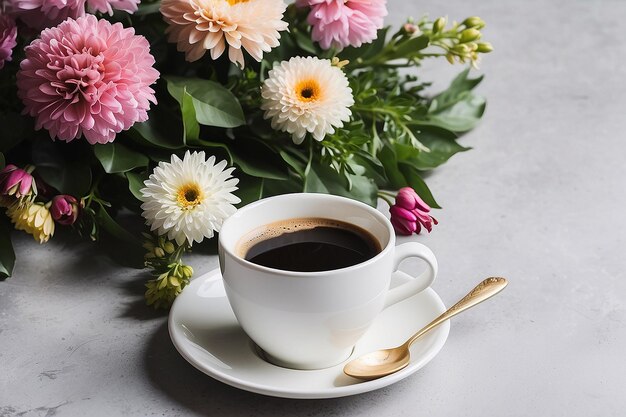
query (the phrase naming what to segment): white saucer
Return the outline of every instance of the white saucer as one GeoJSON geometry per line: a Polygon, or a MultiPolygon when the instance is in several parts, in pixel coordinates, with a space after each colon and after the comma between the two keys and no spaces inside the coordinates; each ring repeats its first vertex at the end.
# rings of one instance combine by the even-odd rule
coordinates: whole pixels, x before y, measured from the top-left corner
{"type": "MultiPolygon", "coordinates": [[[[444,323],[414,343],[411,349],[411,362],[406,368],[394,374],[376,380],[364,382],[344,375],[342,370],[345,363],[327,369],[306,371],[282,368],[267,362],[260,356],[258,349],[239,326],[226,296],[220,271],[216,269],[193,280],[176,299],[169,314],[169,332],[172,340],[179,353],[195,367],[215,379],[241,389],[272,396],[290,398],[328,398],[352,395],[378,389],[404,379],[428,363],[443,347],[449,332],[449,322],[444,323]]],[[[356,346],[350,359],[371,351],[400,344],[411,335],[445,310],[445,306],[434,290],[428,289],[421,293],[384,310],[356,346]]]]}

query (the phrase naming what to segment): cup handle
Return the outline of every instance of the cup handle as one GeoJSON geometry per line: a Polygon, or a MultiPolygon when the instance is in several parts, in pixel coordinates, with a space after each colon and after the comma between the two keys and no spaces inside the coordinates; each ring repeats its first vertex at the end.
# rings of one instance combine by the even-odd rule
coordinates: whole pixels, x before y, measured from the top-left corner
{"type": "Polygon", "coordinates": [[[414,295],[429,287],[433,283],[438,271],[438,264],[434,254],[427,246],[416,242],[409,242],[397,246],[395,249],[394,260],[394,270],[393,275],[403,277],[406,282],[388,291],[385,301],[385,308],[414,295]],[[397,269],[402,261],[410,257],[416,257],[425,261],[427,265],[426,270],[416,278],[397,269]]]}

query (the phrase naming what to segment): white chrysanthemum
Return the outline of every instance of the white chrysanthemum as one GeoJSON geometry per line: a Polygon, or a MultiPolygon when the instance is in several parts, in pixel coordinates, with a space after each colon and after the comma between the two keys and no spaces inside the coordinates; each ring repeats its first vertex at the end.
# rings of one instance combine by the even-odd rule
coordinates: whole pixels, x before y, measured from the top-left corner
{"type": "Polygon", "coordinates": [[[163,0],[159,9],[168,25],[167,31],[170,42],[176,42],[178,51],[185,52],[186,60],[191,62],[199,60],[209,49],[213,60],[219,58],[228,46],[228,54],[230,61],[244,67],[243,47],[256,61],[261,61],[263,53],[279,45],[279,31],[287,30],[288,24],[282,20],[286,6],[283,0],[163,0]]]}
{"type": "Polygon", "coordinates": [[[261,107],[265,112],[264,117],[271,120],[272,127],[292,134],[293,143],[300,144],[304,140],[306,132],[310,132],[317,141],[323,140],[326,135],[334,133],[336,127],[342,127],[344,122],[349,120],[351,113],[349,107],[354,104],[351,88],[345,75],[341,69],[332,65],[330,60],[313,57],[295,57],[274,66],[262,87],[262,96],[263,100],[261,107]]]}
{"type": "Polygon", "coordinates": [[[190,245],[194,242],[200,242],[205,238],[212,238],[215,231],[219,231],[224,220],[237,210],[233,205],[239,203],[240,199],[231,193],[237,189],[238,179],[232,177],[233,168],[224,169],[228,162],[222,161],[216,164],[214,155],[205,161],[205,152],[187,152],[182,160],[177,155],[172,155],[170,163],[160,162],[148,179],[144,183],[146,188],[141,189],[143,216],[152,231],[157,230],[159,235],[167,234],[168,239],[174,240],[180,245],[187,241],[190,245]]]}

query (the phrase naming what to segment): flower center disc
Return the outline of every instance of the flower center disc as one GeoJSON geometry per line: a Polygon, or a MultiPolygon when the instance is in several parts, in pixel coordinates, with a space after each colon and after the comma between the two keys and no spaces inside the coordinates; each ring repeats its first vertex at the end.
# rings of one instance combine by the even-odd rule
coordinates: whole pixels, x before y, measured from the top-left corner
{"type": "Polygon", "coordinates": [[[250,0],[226,0],[231,6],[241,3],[247,2],[250,0]]]}
{"type": "Polygon", "coordinates": [[[177,202],[184,210],[188,210],[192,209],[201,203],[203,199],[202,193],[198,185],[194,183],[189,183],[191,184],[186,184],[179,188],[177,195],[177,202]]]}
{"type": "Polygon", "coordinates": [[[309,102],[319,100],[320,96],[321,89],[319,84],[316,80],[307,80],[301,81],[296,85],[295,89],[298,100],[302,102],[309,102]]]}

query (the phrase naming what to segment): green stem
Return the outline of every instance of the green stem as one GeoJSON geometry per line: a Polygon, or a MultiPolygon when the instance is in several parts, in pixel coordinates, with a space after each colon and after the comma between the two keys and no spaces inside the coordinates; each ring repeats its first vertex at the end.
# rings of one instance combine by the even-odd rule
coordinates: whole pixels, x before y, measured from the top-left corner
{"type": "Polygon", "coordinates": [[[93,182],[92,186],[90,190],[87,198],[85,201],[85,208],[89,208],[92,201],[93,200],[97,201],[95,202],[100,202],[100,200],[96,196],[97,187],[101,179],[101,176],[98,176],[93,182]]]}
{"type": "Polygon", "coordinates": [[[390,207],[392,207],[394,204],[393,200],[390,199],[384,192],[380,191],[377,194],[377,196],[386,202],[389,206],[390,207]]]}
{"type": "Polygon", "coordinates": [[[181,264],[182,255],[183,255],[187,248],[187,244],[185,243],[177,248],[175,252],[172,255],[173,261],[177,263],[177,264],[181,264]]]}
{"type": "Polygon", "coordinates": [[[394,111],[379,107],[371,107],[353,106],[352,109],[356,111],[370,113],[377,113],[386,114],[391,116],[395,119],[399,118],[398,117],[397,113],[394,111]]]}
{"type": "Polygon", "coordinates": [[[373,118],[372,116],[372,140],[370,143],[370,154],[375,157],[377,152],[380,141],[380,138],[377,131],[376,123],[376,119],[375,114],[373,118]]]}
{"type": "Polygon", "coordinates": [[[379,190],[378,193],[380,194],[378,195],[383,194],[392,198],[395,199],[396,195],[396,194],[390,191],[383,190],[379,190]]]}

